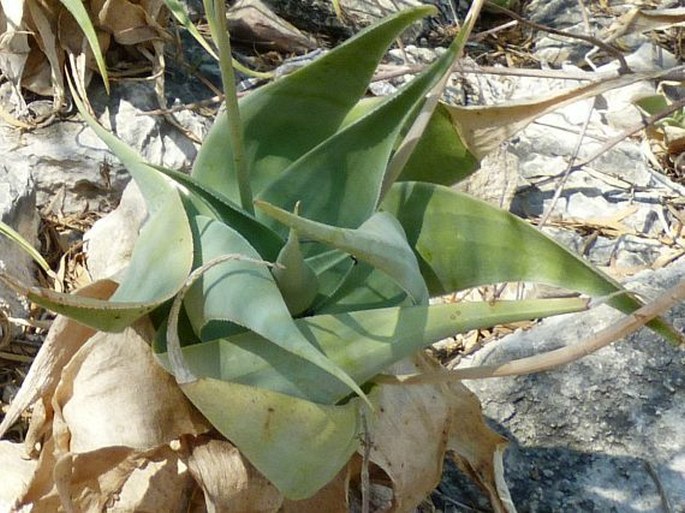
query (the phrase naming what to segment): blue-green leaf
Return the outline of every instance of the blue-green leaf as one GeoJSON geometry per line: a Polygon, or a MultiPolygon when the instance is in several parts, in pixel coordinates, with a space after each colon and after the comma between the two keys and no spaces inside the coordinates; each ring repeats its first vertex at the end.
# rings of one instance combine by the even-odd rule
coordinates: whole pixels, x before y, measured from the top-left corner
{"type": "MultiPolygon", "coordinates": [[[[400,12],[365,30],[307,66],[242,98],[239,103],[244,129],[244,139],[253,192],[257,194],[295,160],[335,132],[348,112],[365,92],[374,70],[390,44],[407,26],[434,11],[433,7],[424,6],[400,12]]],[[[217,119],[195,161],[192,174],[201,182],[237,203],[240,201],[237,177],[230,164],[233,160],[233,151],[230,145],[227,113],[223,113],[217,119]]]]}
{"type": "Polygon", "coordinates": [[[303,235],[353,255],[356,259],[367,263],[384,272],[399,284],[412,298],[415,304],[425,303],[428,299],[428,291],[420,272],[416,258],[398,221],[389,213],[378,213],[372,216],[357,229],[346,229],[315,222],[290,213],[264,202],[258,201],[257,206],[271,217],[288,226],[296,229],[303,235]]]}
{"type": "Polygon", "coordinates": [[[193,226],[196,233],[196,268],[207,263],[216,257],[234,254],[241,257],[210,268],[189,291],[185,298],[184,303],[191,324],[203,340],[223,335],[227,323],[232,323],[246,328],[263,337],[275,345],[296,356],[302,362],[311,362],[339,380],[356,393],[363,395],[357,384],[329,360],[299,332],[279,291],[274,279],[266,265],[256,263],[260,256],[241,235],[227,226],[204,216],[198,216],[193,219],[193,226]]]}
{"type": "MultiPolygon", "coordinates": [[[[415,182],[401,182],[394,185],[382,205],[383,209],[395,215],[404,228],[409,242],[414,248],[431,295],[440,295],[480,285],[500,282],[528,280],[563,287],[596,296],[611,295],[624,289],[617,282],[605,275],[577,256],[524,221],[509,213],[467,195],[442,186],[415,182]]],[[[609,300],[609,304],[627,313],[639,308],[641,303],[626,293],[609,300]]],[[[667,325],[658,320],[649,325],[659,329],[665,337],[674,338],[673,332],[667,325]]]]}
{"type": "MultiPolygon", "coordinates": [[[[360,384],[367,382],[394,363],[439,340],[473,329],[489,327],[498,324],[577,311],[587,308],[587,300],[576,298],[560,299],[441,304],[396,307],[331,315],[321,315],[295,320],[297,327],[312,344],[320,348],[327,357],[360,384]]],[[[350,394],[348,387],[319,368],[272,344],[254,333],[246,332],[230,337],[181,348],[185,362],[193,374],[267,389],[324,404],[333,404],[350,394]]],[[[169,368],[164,340],[157,340],[155,349],[165,367],[169,368]]]]}

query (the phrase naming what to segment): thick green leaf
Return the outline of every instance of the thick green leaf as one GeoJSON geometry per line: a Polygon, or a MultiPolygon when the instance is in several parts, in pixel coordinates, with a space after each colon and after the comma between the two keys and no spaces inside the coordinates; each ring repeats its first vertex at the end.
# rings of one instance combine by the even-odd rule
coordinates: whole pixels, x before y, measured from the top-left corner
{"type": "Polygon", "coordinates": [[[289,211],[299,202],[301,215],[308,219],[343,228],[357,228],[376,211],[387,164],[401,129],[408,115],[422,102],[425,95],[450,68],[456,48],[451,48],[420,75],[392,96],[386,97],[373,109],[326,140],[287,168],[257,196],[262,200],[289,211]]]}
{"type": "Polygon", "coordinates": [[[355,399],[342,406],[326,406],[266,390],[213,379],[201,379],[194,382],[181,385],[182,390],[217,430],[238,447],[253,465],[289,499],[294,500],[308,498],[333,479],[357,449],[360,442],[360,423],[358,419],[361,406],[359,399],[355,399]]]}
{"type": "Polygon", "coordinates": [[[307,310],[312,304],[319,291],[318,280],[315,272],[305,261],[301,250],[299,237],[296,229],[291,229],[288,239],[278,256],[277,263],[272,272],[281,293],[291,314],[297,315],[307,310]]]}
{"type": "Polygon", "coordinates": [[[386,273],[398,283],[412,298],[415,304],[427,303],[428,297],[428,290],[419,270],[416,258],[398,221],[390,214],[381,212],[373,215],[357,229],[340,228],[308,220],[263,202],[258,201],[256,205],[270,216],[291,228],[297,229],[302,235],[316,240],[353,255],[357,260],[365,262],[386,273]]]}
{"type": "MultiPolygon", "coordinates": [[[[437,341],[471,329],[489,327],[498,324],[583,310],[588,301],[577,298],[563,299],[441,304],[389,308],[332,315],[322,315],[296,320],[296,325],[312,345],[316,345],[334,362],[360,384],[365,383],[394,363],[437,341]]],[[[254,333],[247,332],[231,337],[182,348],[184,359],[193,374],[267,389],[324,404],[334,404],[349,394],[348,388],[319,368],[271,344],[254,333]]],[[[162,363],[169,369],[164,340],[157,340],[155,349],[162,363]]]]}
{"type": "Polygon", "coordinates": [[[409,306],[413,303],[406,293],[397,283],[385,273],[376,269],[369,264],[359,261],[353,266],[345,277],[340,282],[338,288],[325,300],[315,306],[313,310],[318,314],[330,314],[382,308],[404,305],[409,306]]]}
{"type": "Polygon", "coordinates": [[[480,163],[468,150],[461,141],[459,134],[455,129],[450,115],[442,104],[439,104],[433,113],[427,127],[398,179],[400,181],[417,181],[433,183],[444,185],[452,185],[466,178],[478,169],[480,163]]]}
{"type": "Polygon", "coordinates": [[[191,195],[205,203],[210,210],[213,218],[226,224],[237,231],[245,238],[250,240],[251,245],[257,250],[261,257],[269,261],[274,261],[284,243],[283,239],[272,230],[252,216],[245,212],[242,208],[220,194],[208,188],[193,177],[181,172],[157,166],[153,166],[158,170],[187,189],[191,195]]]}
{"type": "Polygon", "coordinates": [[[82,0],[60,0],[63,6],[71,13],[83,32],[93,53],[99,71],[104,83],[106,91],[109,93],[109,84],[107,68],[95,29],[92,23],[82,0]]]}
{"type": "MultiPolygon", "coordinates": [[[[0,272],[0,280],[18,293],[35,303],[58,314],[64,315],[82,324],[101,331],[120,332],[130,325],[137,319],[153,310],[158,305],[148,302],[115,302],[72,294],[60,293],[44,288],[27,286],[6,273],[0,272]]],[[[113,285],[112,290],[117,288],[113,285]]]]}
{"type": "MultiPolygon", "coordinates": [[[[307,66],[242,98],[239,103],[253,191],[256,195],[291,163],[335,132],[346,115],[364,93],[375,68],[391,43],[409,24],[433,12],[435,8],[423,6],[398,13],[365,30],[307,66]]],[[[233,201],[239,203],[239,190],[235,171],[230,164],[233,160],[233,153],[230,145],[228,119],[225,112],[218,117],[196,159],[192,173],[199,181],[220,192],[233,201]]]]}
{"type": "Polygon", "coordinates": [[[196,268],[220,256],[235,254],[241,258],[222,263],[208,270],[186,295],[184,303],[191,324],[203,340],[223,335],[226,323],[233,323],[253,331],[284,350],[298,356],[298,360],[311,362],[339,380],[359,395],[363,395],[356,383],[330,361],[299,332],[279,291],[274,279],[266,265],[255,262],[260,256],[241,235],[227,226],[204,216],[198,216],[192,220],[196,234],[196,268]]]}
{"type": "MultiPolygon", "coordinates": [[[[88,299],[37,288],[29,288],[15,281],[12,285],[36,303],[55,312],[63,314],[88,326],[105,331],[120,331],[140,317],[151,311],[171,298],[181,287],[190,270],[192,263],[192,236],[183,205],[177,191],[169,181],[155,169],[146,165],[138,154],[103,128],[86,110],[81,100],[72,88],[74,100],[83,117],[91,127],[129,169],[145,198],[150,215],[140,234],[129,265],[119,286],[109,300],[88,299]]],[[[4,281],[14,281],[5,276],[4,281]]]]}
{"type": "MultiPolygon", "coordinates": [[[[480,285],[501,282],[526,280],[549,284],[583,292],[595,296],[604,296],[623,290],[620,284],[605,275],[577,256],[524,221],[511,214],[472,197],[439,185],[411,182],[401,182],[394,185],[382,205],[383,209],[395,215],[404,228],[409,242],[415,249],[424,278],[432,295],[439,295],[480,285]]],[[[630,295],[623,294],[608,301],[611,305],[627,313],[639,307],[640,303],[630,295]]],[[[671,338],[671,330],[660,321],[650,326],[659,327],[660,333],[671,338]]]]}

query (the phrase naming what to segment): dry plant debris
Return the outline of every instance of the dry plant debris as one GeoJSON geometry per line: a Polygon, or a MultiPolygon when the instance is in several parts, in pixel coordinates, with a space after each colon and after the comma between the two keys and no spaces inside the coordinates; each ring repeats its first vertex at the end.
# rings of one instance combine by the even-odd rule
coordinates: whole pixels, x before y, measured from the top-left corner
{"type": "MultiPolygon", "coordinates": [[[[52,429],[53,437],[35,468],[30,461],[10,473],[18,479],[38,469],[41,480],[35,481],[26,495],[28,501],[40,486],[52,487],[45,511],[67,497],[76,502],[103,499],[87,495],[94,484],[89,476],[92,472],[102,476],[96,487],[114,493],[121,490],[121,497],[138,497],[133,488],[145,485],[152,476],[165,482],[172,491],[168,496],[150,498],[157,508],[166,501],[172,505],[197,485],[209,504],[223,504],[233,500],[236,508],[253,507],[255,494],[264,504],[257,510],[266,512],[282,506],[282,511],[321,511],[322,504],[331,504],[325,497],[329,493],[338,503],[350,485],[361,493],[362,474],[360,461],[354,462],[325,490],[324,496],[309,501],[307,505],[283,503],[277,492],[260,478],[234,447],[207,434],[209,428],[190,410],[183,420],[189,425],[162,427],[170,431],[159,438],[147,432],[135,433],[145,440],[123,441],[142,450],[113,450],[107,447],[110,442],[124,443],[118,437],[103,441],[102,435],[116,431],[117,425],[94,427],[79,414],[97,407],[97,389],[90,388],[95,378],[123,365],[116,363],[107,368],[88,369],[87,364],[90,353],[106,347],[113,352],[105,361],[112,363],[120,356],[116,351],[117,342],[106,340],[97,347],[93,341],[72,350],[83,353],[70,363],[63,378],[52,376],[42,386],[39,407],[49,410],[54,397],[54,420],[36,428],[52,429]],[[202,469],[219,465],[229,475],[244,474],[247,487],[237,490],[226,490],[220,482],[210,481],[202,469]],[[172,471],[182,460],[188,468],[180,475],[172,471]],[[46,469],[53,466],[59,470],[53,483],[46,469]],[[81,398],[76,392],[85,388],[89,388],[81,398]],[[154,460],[158,465],[142,464],[154,460]]],[[[70,232],[83,233],[97,215],[87,213],[81,217],[69,218],[49,217],[44,220],[45,254],[58,269],[61,290],[77,290],[88,283],[84,256],[80,244],[69,244],[70,232]]],[[[495,30],[481,38],[493,46],[480,57],[482,62],[492,64],[504,62],[511,67],[529,66],[535,63],[529,51],[531,40],[519,24],[503,30],[495,30]]],[[[140,5],[122,0],[138,17],[116,21],[106,16],[100,27],[120,44],[135,45],[162,38],[164,31],[158,11],[152,18],[140,5]]],[[[384,485],[391,481],[412,501],[414,472],[407,468],[398,473],[393,459],[394,447],[412,442],[396,438],[373,441],[374,464],[371,470],[377,500],[382,503],[384,485]]],[[[506,501],[497,488],[497,462],[482,454],[475,458],[470,453],[475,447],[461,447],[465,439],[448,437],[441,441],[457,451],[459,464],[483,483],[495,503],[506,501]]],[[[548,224],[615,237],[635,233],[621,223],[622,213],[612,218],[580,221],[551,219],[548,224]]],[[[55,98],[64,97],[62,74],[49,83],[38,81],[38,68],[52,65],[49,59],[29,55],[20,83],[29,90],[54,93],[55,98]]],[[[529,327],[531,322],[465,334],[440,356],[452,359],[456,353],[469,353],[485,342],[514,330],[529,327]]],[[[388,403],[387,421],[425,417],[426,411],[414,412],[412,399],[392,397],[388,403]]],[[[682,255],[685,251],[683,236],[685,205],[675,200],[667,205],[678,221],[669,227],[674,248],[682,255]]],[[[671,175],[683,178],[682,146],[668,145],[654,152],[663,166],[665,152],[672,166],[671,175]]],[[[0,373],[0,388],[6,390],[24,376],[24,368],[3,367],[0,373]]],[[[446,409],[452,414],[475,408],[464,395],[454,395],[455,405],[436,404],[435,409],[446,409]]],[[[0,359],[7,355],[10,324],[6,316],[0,316],[0,359]]],[[[59,25],[54,47],[65,51],[86,45],[67,44],[59,25]]],[[[486,442],[492,454],[498,455],[503,440],[494,437],[486,442]]],[[[642,12],[638,12],[624,27],[644,27],[642,12]]],[[[502,289],[480,289],[477,294],[497,300],[502,289]]],[[[682,29],[671,29],[674,40],[666,42],[682,47],[682,29]]],[[[434,362],[419,359],[414,366],[436,369],[434,362]]],[[[122,397],[121,406],[141,405],[129,396],[122,397]]],[[[164,401],[147,397],[143,404],[150,405],[169,401],[166,395],[164,401]]],[[[41,328],[28,326],[26,336],[39,335],[41,328]]],[[[448,416],[437,416],[436,424],[454,422],[448,416]]],[[[378,432],[393,431],[394,426],[380,425],[378,432]]],[[[415,388],[412,393],[431,394],[432,390],[415,388]]],[[[650,138],[659,139],[658,130],[650,129],[650,138]]],[[[106,378],[119,381],[132,374],[106,378]]],[[[143,508],[143,503],[127,503],[130,507],[143,508]]],[[[173,402],[174,408],[188,408],[180,402],[173,402]]],[[[19,355],[31,359],[31,350],[19,355]]],[[[118,2],[105,2],[112,10],[118,2]]],[[[132,331],[126,335],[132,339],[139,335],[132,331]]],[[[400,495],[394,499],[401,504],[405,497],[400,495]]],[[[142,348],[139,361],[147,358],[142,348]]],[[[404,372],[413,372],[417,369],[398,369],[404,372]]],[[[3,444],[0,450],[14,450],[3,444]]],[[[532,105],[526,104],[520,110],[528,110],[532,105]]],[[[482,440],[473,445],[480,449],[482,440]]],[[[501,512],[509,507],[501,504],[501,512]]],[[[111,387],[111,380],[102,386],[111,387]]],[[[436,480],[432,474],[425,479],[436,480]]]]}

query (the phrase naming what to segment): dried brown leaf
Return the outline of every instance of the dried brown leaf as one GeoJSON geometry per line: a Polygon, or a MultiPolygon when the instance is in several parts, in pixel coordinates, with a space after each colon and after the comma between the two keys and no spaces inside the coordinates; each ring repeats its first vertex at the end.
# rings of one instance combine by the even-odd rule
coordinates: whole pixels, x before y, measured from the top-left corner
{"type": "Polygon", "coordinates": [[[63,72],[65,57],[57,41],[57,28],[58,12],[62,9],[60,3],[55,0],[35,0],[27,2],[29,16],[26,19],[26,25],[33,35],[35,41],[47,60],[51,71],[50,82],[56,108],[62,105],[65,97],[64,77],[63,72]]]}
{"type": "Polygon", "coordinates": [[[662,30],[677,26],[681,26],[685,25],[685,8],[657,9],[644,9],[635,7],[617,19],[607,30],[608,34],[604,41],[609,42],[626,35],[633,33],[640,33],[655,30],[662,30]]]}
{"type": "Polygon", "coordinates": [[[184,434],[195,434],[207,431],[210,427],[205,419],[192,406],[179,389],[173,377],[166,373],[155,360],[147,343],[150,336],[149,328],[138,323],[136,328],[128,328],[119,334],[97,333],[87,341],[64,368],[61,380],[55,391],[52,403],[55,410],[54,431],[58,450],[74,453],[87,452],[106,447],[121,446],[145,450],[164,444],[184,434]]]}
{"type": "MultiPolygon", "coordinates": [[[[469,469],[475,469],[475,475],[490,494],[491,502],[498,512],[514,512],[501,471],[501,453],[507,441],[488,428],[483,419],[480,404],[476,396],[460,383],[446,385],[381,386],[378,413],[369,433],[371,446],[370,461],[384,471],[390,479],[394,493],[392,511],[397,513],[413,511],[435,487],[441,478],[443,458],[447,450],[454,451],[460,461],[468,462],[469,469]]],[[[412,361],[406,360],[398,364],[392,369],[392,373],[419,372],[435,372],[441,368],[439,363],[420,353],[412,361]]]]}
{"type": "Polygon", "coordinates": [[[300,52],[315,49],[317,44],[303,34],[295,27],[278,16],[262,0],[239,0],[228,9],[227,16],[228,27],[232,37],[251,45],[260,45],[280,51],[291,52],[300,52]]]}
{"type": "Polygon", "coordinates": [[[0,467],[2,470],[2,484],[0,487],[0,511],[8,511],[27,490],[32,479],[36,468],[36,461],[27,458],[23,444],[6,441],[0,441],[0,467]]]}
{"type": "Polygon", "coordinates": [[[125,45],[134,45],[159,39],[163,39],[167,37],[165,30],[157,20],[160,13],[161,3],[157,0],[138,2],[127,0],[105,0],[105,2],[93,1],[93,10],[97,13],[98,27],[110,33],[117,43],[125,45]]]}
{"type": "Polygon", "coordinates": [[[535,119],[545,114],[580,100],[598,95],[606,91],[626,86],[639,81],[653,78],[665,72],[658,71],[650,73],[635,73],[627,75],[621,75],[596,81],[544,97],[510,102],[505,105],[475,106],[462,106],[446,105],[454,125],[466,147],[479,159],[483,158],[516,133],[523,129],[535,119]]]}
{"type": "MultiPolygon", "coordinates": [[[[204,437],[186,439],[190,452],[187,462],[190,471],[203,490],[208,511],[214,513],[277,513],[283,501],[283,495],[245,459],[237,448],[226,441],[204,437]]],[[[298,468],[291,471],[297,472],[298,468]]],[[[282,465],[288,465],[287,461],[282,465]]]]}
{"type": "Polygon", "coordinates": [[[22,22],[24,13],[25,2],[16,0],[0,0],[0,70],[11,82],[19,99],[23,100],[20,93],[21,81],[30,51],[28,34],[24,31],[22,22]]]}
{"type": "MultiPolygon", "coordinates": [[[[94,334],[93,330],[63,316],[58,316],[55,320],[28,373],[21,388],[0,425],[0,438],[4,435],[11,426],[27,408],[41,397],[46,398],[48,405],[60,378],[61,371],[80,347],[94,334]]],[[[110,280],[103,280],[94,283],[80,290],[77,294],[86,297],[105,299],[109,298],[118,285],[110,280]]]]}

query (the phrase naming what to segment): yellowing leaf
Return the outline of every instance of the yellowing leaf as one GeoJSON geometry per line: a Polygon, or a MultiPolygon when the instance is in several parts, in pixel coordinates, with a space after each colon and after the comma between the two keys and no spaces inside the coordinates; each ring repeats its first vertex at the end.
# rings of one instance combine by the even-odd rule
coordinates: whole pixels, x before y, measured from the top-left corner
{"type": "Polygon", "coordinates": [[[354,399],[342,406],[327,406],[261,389],[213,379],[200,379],[193,382],[180,385],[184,392],[198,409],[206,416],[219,431],[236,445],[252,464],[262,473],[289,499],[301,499],[309,497],[335,477],[359,445],[358,430],[358,413],[361,403],[361,399],[354,399]]]}

